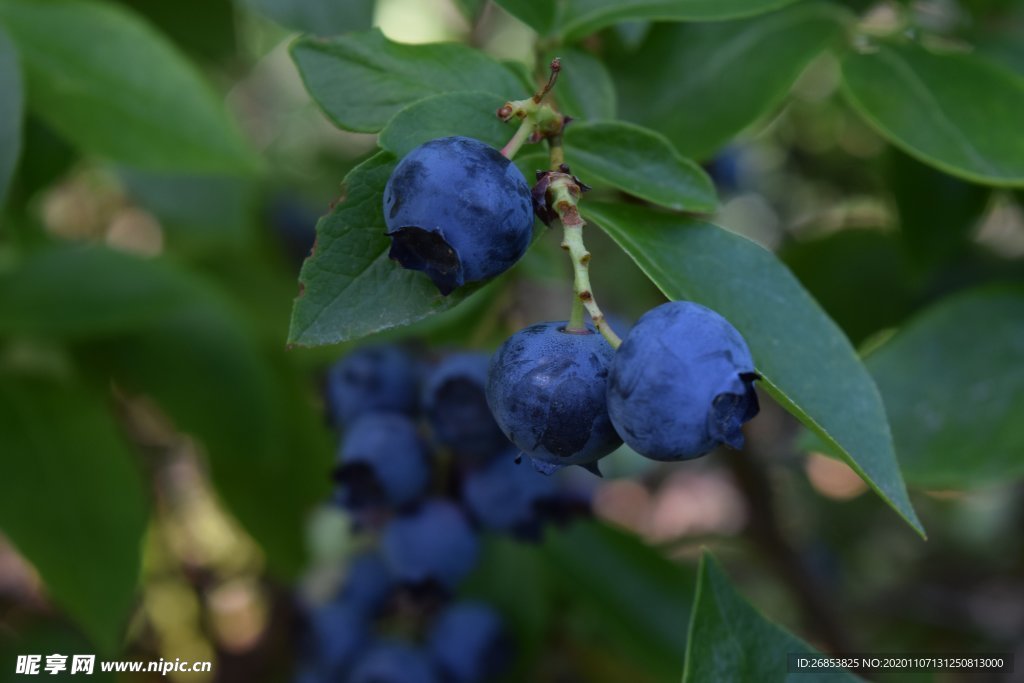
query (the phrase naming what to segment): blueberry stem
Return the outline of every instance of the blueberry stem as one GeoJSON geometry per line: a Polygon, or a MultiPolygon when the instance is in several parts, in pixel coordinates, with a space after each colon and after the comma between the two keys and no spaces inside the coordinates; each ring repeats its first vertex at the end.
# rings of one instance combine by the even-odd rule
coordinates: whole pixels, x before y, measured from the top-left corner
{"type": "MultiPolygon", "coordinates": [[[[566,332],[582,332],[586,330],[583,319],[582,308],[586,310],[596,328],[613,348],[617,349],[621,344],[621,340],[608,324],[594,296],[589,277],[589,267],[591,256],[583,241],[583,229],[586,224],[578,211],[578,201],[582,192],[580,186],[570,174],[564,172],[554,173],[549,188],[551,202],[563,226],[563,240],[560,246],[568,252],[573,266],[574,280],[574,294],[572,312],[566,328],[566,332]]],[[[560,158],[561,145],[559,141],[551,140],[551,156],[553,162],[560,158]]]]}
{"type": "Polygon", "coordinates": [[[523,120],[516,132],[506,145],[500,151],[502,155],[509,159],[513,159],[518,152],[531,136],[536,128],[536,124],[532,116],[527,116],[523,120]]]}

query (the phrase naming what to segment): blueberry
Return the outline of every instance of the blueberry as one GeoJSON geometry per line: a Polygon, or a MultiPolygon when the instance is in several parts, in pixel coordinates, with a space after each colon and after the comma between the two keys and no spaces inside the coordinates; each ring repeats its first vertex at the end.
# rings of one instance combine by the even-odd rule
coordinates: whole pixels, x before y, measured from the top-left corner
{"type": "Polygon", "coordinates": [[[417,511],[394,519],[385,529],[382,542],[384,557],[391,571],[403,583],[419,590],[439,590],[446,593],[451,593],[475,567],[479,550],[478,538],[460,508],[449,501],[433,500],[425,503],[417,511]]]}
{"type": "Polygon", "coordinates": [[[758,378],[748,347],[739,332],[720,315],[700,305],[689,302],[671,302],[657,307],[642,316],[618,350],[612,363],[608,383],[608,409],[613,423],[628,445],[643,456],[662,461],[685,460],[703,455],[722,443],[738,449],[744,443],[741,425],[756,415],[759,409],[758,399],[751,383],[758,378]]]}
{"type": "Polygon", "coordinates": [[[501,616],[488,605],[477,602],[463,602],[453,604],[440,614],[429,636],[429,650],[434,660],[451,683],[481,683],[492,680],[506,668],[511,659],[511,644],[501,616]]]}
{"type": "Polygon", "coordinates": [[[417,406],[417,369],[413,360],[398,347],[385,345],[361,348],[346,356],[329,369],[327,380],[327,401],[333,423],[338,426],[346,426],[363,414],[371,412],[392,412],[412,414],[417,406]]]}
{"type": "Polygon", "coordinates": [[[350,683],[438,683],[439,679],[428,655],[420,649],[407,644],[395,641],[380,641],[370,649],[366,653],[355,666],[349,679],[350,683]]]}
{"type": "Polygon", "coordinates": [[[460,456],[477,460],[489,458],[505,450],[511,445],[495,421],[487,405],[485,393],[489,361],[488,355],[481,353],[462,353],[452,355],[443,360],[430,374],[426,382],[423,404],[437,441],[447,446],[460,456]]]}
{"type": "Polygon", "coordinates": [[[343,507],[355,513],[385,507],[402,507],[418,501],[425,493],[429,485],[431,474],[428,452],[410,418],[397,414],[375,413],[363,416],[353,423],[346,432],[340,446],[334,477],[340,485],[338,498],[343,507]]]}
{"type": "Polygon", "coordinates": [[[596,461],[616,449],[622,442],[610,422],[605,401],[608,368],[614,354],[610,345],[591,328],[583,333],[564,332],[565,322],[546,322],[523,329],[508,339],[492,358],[487,389],[487,400],[496,420],[510,440],[532,459],[539,470],[548,473],[565,466],[577,464],[597,472],[596,461]]]}
{"type": "Polygon", "coordinates": [[[540,519],[539,512],[546,503],[558,497],[558,482],[552,478],[539,473],[528,464],[517,462],[515,451],[509,451],[502,456],[494,458],[490,463],[468,475],[463,485],[463,498],[470,512],[482,527],[491,530],[532,534],[540,519]]]}
{"type": "Polygon", "coordinates": [[[384,194],[384,209],[387,233],[392,239],[389,256],[405,268],[425,272],[444,296],[465,283],[489,279],[507,270],[526,252],[532,236],[533,216],[530,188],[518,168],[495,149],[480,141],[464,137],[448,137],[433,140],[414,149],[398,164],[388,181],[384,194]]]}
{"type": "Polygon", "coordinates": [[[360,654],[370,643],[369,625],[360,610],[354,606],[340,601],[336,601],[314,609],[309,616],[311,660],[313,664],[313,668],[327,679],[338,679],[350,668],[360,654]]]}
{"type": "Polygon", "coordinates": [[[381,555],[374,551],[367,551],[353,558],[349,565],[348,571],[337,599],[352,606],[368,616],[374,616],[379,614],[392,595],[396,586],[396,582],[381,555]]]}

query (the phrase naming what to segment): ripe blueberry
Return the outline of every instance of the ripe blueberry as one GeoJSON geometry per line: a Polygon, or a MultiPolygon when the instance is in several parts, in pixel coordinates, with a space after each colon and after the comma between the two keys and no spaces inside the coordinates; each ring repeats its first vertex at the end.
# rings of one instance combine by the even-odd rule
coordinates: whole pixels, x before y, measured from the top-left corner
{"type": "Polygon", "coordinates": [[[334,478],[340,485],[338,500],[348,510],[358,512],[384,507],[403,507],[415,502],[423,496],[430,482],[431,473],[427,450],[410,418],[398,414],[374,413],[359,418],[346,431],[339,450],[338,464],[334,472],[334,478]]]}
{"type": "Polygon", "coordinates": [[[443,360],[431,373],[426,382],[423,403],[435,437],[438,442],[449,447],[458,455],[477,460],[489,458],[509,447],[509,442],[495,421],[487,406],[485,392],[489,360],[487,354],[473,353],[453,354],[443,360]]]}
{"type": "Polygon", "coordinates": [[[341,679],[370,641],[369,625],[360,610],[354,606],[341,601],[335,601],[317,608],[309,616],[311,655],[315,670],[328,680],[341,679]]]}
{"type": "Polygon", "coordinates": [[[451,593],[475,567],[479,550],[478,538],[460,508],[449,501],[433,500],[425,503],[417,511],[394,519],[385,529],[382,541],[384,557],[392,573],[399,581],[416,589],[451,593]]]}
{"type": "Polygon", "coordinates": [[[552,478],[539,473],[527,464],[516,462],[515,450],[510,450],[468,475],[463,485],[463,498],[470,512],[482,527],[493,530],[529,534],[534,532],[540,519],[540,510],[549,502],[558,497],[558,483],[552,478]]]}
{"type": "Polygon", "coordinates": [[[613,359],[608,381],[608,409],[613,423],[628,445],[643,456],[662,461],[685,460],[703,455],[722,443],[740,449],[743,444],[742,424],[756,415],[759,409],[758,399],[751,383],[758,378],[748,347],[739,332],[719,314],[693,302],[669,302],[646,313],[629,333],[613,359]]]}
{"type": "Polygon", "coordinates": [[[447,137],[430,141],[414,149],[397,166],[389,179],[384,192],[384,211],[388,234],[392,240],[389,255],[405,268],[425,272],[444,296],[465,283],[489,279],[507,270],[526,252],[532,236],[533,212],[529,185],[517,167],[493,148],[477,140],[464,137],[447,137]]]}
{"type": "Polygon", "coordinates": [[[373,412],[394,412],[410,414],[416,409],[417,397],[417,370],[414,361],[403,351],[397,347],[384,345],[361,348],[348,355],[331,367],[328,373],[326,397],[332,419],[336,426],[346,426],[364,413],[373,412]]]}
{"type": "Polygon", "coordinates": [[[381,555],[373,551],[366,551],[351,560],[338,599],[358,610],[368,617],[377,615],[387,602],[396,587],[396,583],[381,555]]]}
{"type": "Polygon", "coordinates": [[[511,660],[510,641],[500,615],[488,605],[477,602],[463,602],[451,605],[439,615],[429,636],[429,651],[440,669],[452,683],[475,683],[494,680],[511,660]]]}
{"type": "Polygon", "coordinates": [[[426,653],[418,648],[396,641],[380,641],[370,649],[354,668],[349,683],[438,683],[439,679],[431,661],[426,653]]]}
{"type": "Polygon", "coordinates": [[[540,472],[549,473],[568,465],[578,464],[597,472],[596,461],[622,444],[609,419],[605,398],[608,368],[615,352],[592,328],[582,333],[564,332],[565,322],[546,322],[523,329],[508,339],[492,358],[487,389],[487,400],[496,420],[510,440],[531,458],[540,472]]]}

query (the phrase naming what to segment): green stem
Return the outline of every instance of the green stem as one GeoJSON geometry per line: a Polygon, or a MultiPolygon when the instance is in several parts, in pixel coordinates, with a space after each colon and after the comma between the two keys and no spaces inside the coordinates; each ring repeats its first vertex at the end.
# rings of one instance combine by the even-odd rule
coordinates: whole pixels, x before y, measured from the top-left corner
{"type": "Polygon", "coordinates": [[[552,193],[553,204],[563,226],[564,235],[561,245],[569,254],[573,265],[574,281],[574,296],[572,314],[566,330],[570,332],[580,332],[585,330],[582,319],[582,309],[585,309],[597,329],[613,348],[617,349],[621,344],[621,340],[608,324],[593,294],[589,276],[590,252],[586,249],[583,239],[583,228],[586,224],[580,215],[577,204],[578,189],[568,176],[563,176],[571,185],[562,180],[553,182],[552,193]]]}
{"type": "Polygon", "coordinates": [[[513,159],[532,134],[536,125],[532,117],[527,116],[522,122],[516,132],[506,145],[501,150],[501,154],[510,160],[513,159]]]}

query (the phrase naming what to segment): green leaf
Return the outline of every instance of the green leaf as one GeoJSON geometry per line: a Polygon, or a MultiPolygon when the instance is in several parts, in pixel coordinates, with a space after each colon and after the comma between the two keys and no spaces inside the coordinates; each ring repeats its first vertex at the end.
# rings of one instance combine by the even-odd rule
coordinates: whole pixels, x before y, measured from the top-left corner
{"type": "Polygon", "coordinates": [[[558,30],[567,42],[583,37],[600,29],[623,21],[638,20],[679,21],[717,21],[761,14],[790,4],[796,0],[567,0],[561,15],[558,30]]]}
{"type": "Polygon", "coordinates": [[[270,569],[283,578],[292,578],[304,567],[305,547],[303,531],[310,511],[330,493],[329,472],[332,450],[329,434],[313,410],[311,392],[282,363],[276,362],[253,341],[255,336],[230,306],[224,305],[212,291],[191,310],[168,317],[143,329],[83,346],[80,354],[87,365],[107,372],[123,389],[151,396],[179,429],[198,438],[207,456],[216,490],[234,516],[262,548],[270,569]]]}
{"type": "Polygon", "coordinates": [[[962,489],[1011,481],[1024,476],[1024,383],[1024,287],[976,289],[944,300],[923,311],[865,361],[882,393],[905,477],[911,484],[922,487],[962,489]]]}
{"type": "Polygon", "coordinates": [[[692,600],[693,571],[675,564],[632,534],[593,522],[579,522],[562,531],[550,530],[545,545],[554,575],[563,581],[562,588],[574,605],[585,611],[592,625],[604,632],[645,670],[661,677],[677,675],[682,662],[685,629],[692,600]]]}
{"type": "Polygon", "coordinates": [[[600,59],[588,52],[574,48],[565,48],[555,53],[551,53],[544,58],[549,63],[555,57],[561,57],[561,70],[554,94],[562,112],[577,119],[589,120],[610,119],[616,118],[617,99],[614,82],[608,70],[600,59]]]}
{"type": "Polygon", "coordinates": [[[817,655],[821,654],[782,627],[768,620],[738,594],[717,562],[709,553],[704,552],[699,569],[695,598],[688,638],[686,663],[682,679],[684,683],[692,681],[739,681],[770,680],[828,682],[852,682],[860,679],[846,672],[787,674],[788,654],[817,655]]]}
{"type": "Polygon", "coordinates": [[[239,23],[232,0],[176,0],[172,3],[156,2],[149,0],[119,0],[148,21],[188,54],[212,65],[221,64],[236,57],[239,42],[236,33],[236,27],[239,23]]]}
{"type": "Polygon", "coordinates": [[[790,412],[838,450],[846,462],[919,533],[925,533],[909,500],[896,458],[883,404],[876,386],[846,337],[775,256],[751,241],[710,224],[637,206],[584,203],[584,216],[600,225],[637,263],[650,279],[671,299],[693,300],[720,312],[745,336],[763,379],[759,384],[790,412]]]}
{"type": "Polygon", "coordinates": [[[143,168],[192,171],[229,172],[253,170],[257,162],[221,102],[196,71],[164,37],[122,7],[84,0],[5,0],[0,3],[0,21],[17,44],[24,65],[31,109],[52,127],[87,152],[143,168]]]}
{"type": "Polygon", "coordinates": [[[0,334],[48,335],[69,338],[88,338],[134,329],[190,307],[194,299],[202,294],[191,277],[160,260],[147,261],[101,247],[83,246],[60,246],[30,254],[5,272],[0,269],[0,334]]]}
{"type": "Polygon", "coordinates": [[[582,122],[570,124],[565,131],[566,159],[574,172],[585,182],[611,186],[638,197],[674,209],[695,212],[711,212],[717,207],[717,199],[712,181],[697,164],[679,155],[668,140],[659,134],[632,124],[608,121],[604,122],[582,122]]]}
{"type": "Polygon", "coordinates": [[[621,116],[663,132],[683,155],[705,160],[738,133],[779,106],[806,65],[841,36],[847,14],[833,5],[810,3],[751,19],[724,23],[656,25],[639,51],[624,54],[609,61],[617,80],[621,116]]]}
{"type": "Polygon", "coordinates": [[[495,0],[497,4],[510,14],[529,26],[542,36],[547,35],[552,29],[556,14],[556,3],[548,0],[536,1],[538,0],[495,0]]]}
{"type": "Polygon", "coordinates": [[[461,287],[447,297],[441,296],[430,280],[422,273],[403,269],[387,257],[391,241],[387,238],[382,204],[383,190],[396,162],[390,153],[380,152],[350,172],[345,181],[347,197],[331,213],[321,219],[317,226],[317,240],[312,254],[304,264],[299,277],[300,293],[294,305],[289,336],[290,343],[302,346],[314,346],[351,340],[390,328],[408,324],[453,307],[479,288],[479,284],[461,287]]]}
{"type": "Polygon", "coordinates": [[[7,190],[15,170],[20,155],[23,108],[23,88],[17,52],[4,31],[0,27],[0,208],[4,204],[7,190]]]}
{"type": "Polygon", "coordinates": [[[422,98],[441,93],[473,90],[498,93],[504,100],[525,96],[530,87],[518,79],[511,70],[472,48],[454,43],[411,45],[391,42],[377,29],[328,40],[301,38],[293,43],[291,51],[308,91],[330,119],[341,128],[361,132],[379,132],[400,109],[422,98]]]}
{"type": "Polygon", "coordinates": [[[375,0],[277,0],[243,0],[247,5],[284,26],[319,36],[327,36],[368,29],[372,26],[375,6],[375,0]]]}
{"type": "Polygon", "coordinates": [[[395,115],[379,135],[378,142],[382,148],[401,158],[419,145],[437,138],[458,135],[474,138],[500,149],[514,133],[515,129],[512,125],[501,122],[495,113],[507,100],[499,95],[475,91],[462,92],[441,94],[425,98],[407,106],[395,115]]]}
{"type": "Polygon", "coordinates": [[[7,374],[0,378],[0,487],[0,528],[39,571],[51,597],[81,625],[99,649],[108,655],[117,652],[134,601],[140,561],[141,541],[148,518],[142,479],[108,409],[106,391],[69,380],[61,381],[7,374]]]}
{"type": "Polygon", "coordinates": [[[843,62],[843,90],[849,102],[879,133],[911,155],[948,173],[976,182],[1000,186],[1024,186],[1024,138],[1019,134],[1021,114],[1024,109],[1024,79],[1007,69],[967,54],[936,54],[914,44],[882,44],[870,52],[849,54],[843,62]]]}

